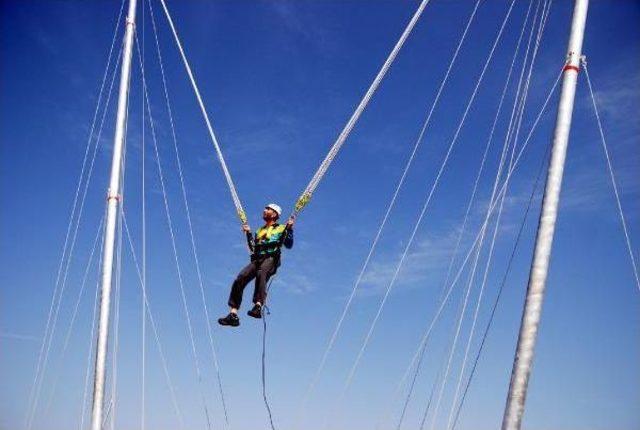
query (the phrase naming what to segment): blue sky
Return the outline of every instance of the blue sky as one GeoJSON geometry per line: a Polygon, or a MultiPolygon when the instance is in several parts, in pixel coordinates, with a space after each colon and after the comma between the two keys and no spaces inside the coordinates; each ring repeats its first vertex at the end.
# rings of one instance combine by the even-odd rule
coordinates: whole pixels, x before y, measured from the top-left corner
{"type": "MultiPolygon", "coordinates": [[[[252,226],[257,228],[262,205],[275,200],[289,211],[408,22],[418,1],[168,2],[252,226]]],[[[120,2],[0,2],[0,136],[1,190],[6,202],[0,221],[0,302],[0,429],[23,428],[71,207],[120,2]]],[[[509,3],[491,0],[480,7],[396,205],[303,419],[307,429],[395,427],[402,400],[392,395],[435,309],[516,43],[529,3],[517,1],[440,183],[348,392],[338,401],[346,377],[392,275],[463,112],[509,3]]],[[[268,340],[268,391],[278,428],[292,428],[304,394],[348,296],[469,15],[475,2],[433,0],[296,226],[296,245],[286,256],[272,290],[268,340]]],[[[580,77],[546,299],[524,422],[526,429],[627,430],[640,428],[640,381],[640,292],[635,285],[585,81],[580,77]]],[[[132,76],[124,202],[137,257],[141,254],[142,155],[144,150],[147,212],[147,289],[185,428],[206,428],[202,404],[204,395],[215,428],[223,428],[222,415],[179,182],[146,0],[138,18],[138,36],[144,47],[145,71],[203,381],[197,384],[148,123],[143,128],[141,78],[136,54],[132,76]]],[[[229,284],[247,259],[234,210],[203,121],[159,4],[153,1],[211,322],[225,313],[229,284]]],[[[640,152],[638,148],[640,96],[640,2],[598,0],[591,3],[584,43],[636,256],[640,239],[640,152]]],[[[113,93],[101,137],[32,428],[38,430],[79,427],[97,271],[95,254],[81,295],[82,280],[104,207],[115,114],[113,93]],[[66,351],[63,346],[76,302],[80,305],[66,351]]],[[[502,416],[528,273],[540,200],[538,190],[483,354],[457,429],[496,429],[502,416]]],[[[260,390],[261,324],[244,316],[238,330],[213,328],[232,430],[268,426],[260,390]]],[[[141,368],[141,295],[132,255],[124,242],[118,344],[116,428],[140,428],[141,368]]],[[[555,96],[532,138],[509,189],[478,324],[484,329],[552,129],[557,100],[555,96]]],[[[554,1],[542,39],[523,120],[523,134],[527,133],[564,59],[573,2],[554,1]]],[[[447,350],[462,297],[462,283],[456,287],[432,341],[403,427],[417,427],[447,350]]],[[[147,429],[179,428],[157,348],[147,325],[146,405],[147,429]]],[[[514,97],[511,84],[460,251],[465,255],[482,221],[514,97]]],[[[467,312],[435,428],[445,427],[470,323],[467,312]]],[[[470,297],[475,307],[477,281],[470,297]]],[[[486,245],[479,263],[484,270],[486,245]]]]}

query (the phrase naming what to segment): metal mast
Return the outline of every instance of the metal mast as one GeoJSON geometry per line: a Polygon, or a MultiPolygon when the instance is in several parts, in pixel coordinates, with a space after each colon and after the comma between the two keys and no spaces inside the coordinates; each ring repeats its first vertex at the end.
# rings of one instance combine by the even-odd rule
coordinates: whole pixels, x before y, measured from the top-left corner
{"type": "Polygon", "coordinates": [[[110,306],[116,224],[121,197],[120,193],[121,185],[121,174],[124,142],[127,117],[127,109],[134,31],[135,33],[136,0],[130,0],[126,24],[117,113],[113,155],[109,186],[107,196],[107,213],[102,265],[100,313],[97,340],[91,426],[91,430],[101,430],[103,421],[103,409],[105,385],[105,374],[108,338],[110,306]]]}
{"type": "Polygon", "coordinates": [[[502,430],[520,430],[524,409],[528,382],[531,371],[536,338],[541,315],[546,281],[557,215],[558,206],[571,122],[588,5],[588,0],[576,0],[574,8],[568,47],[567,62],[564,68],[562,87],[553,139],[552,153],[546,183],[529,280],[526,299],[505,410],[502,425],[502,430]]]}

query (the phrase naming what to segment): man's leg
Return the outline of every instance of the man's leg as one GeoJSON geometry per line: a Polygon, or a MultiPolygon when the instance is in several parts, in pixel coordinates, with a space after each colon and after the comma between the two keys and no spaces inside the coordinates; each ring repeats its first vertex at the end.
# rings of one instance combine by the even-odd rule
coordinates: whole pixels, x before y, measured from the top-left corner
{"type": "Polygon", "coordinates": [[[258,267],[257,262],[251,262],[241,270],[233,283],[229,297],[228,304],[230,307],[232,313],[237,313],[237,310],[240,306],[242,301],[243,291],[247,284],[256,277],[258,267]]]}
{"type": "Polygon", "coordinates": [[[265,304],[267,292],[266,290],[269,279],[275,271],[276,267],[276,257],[266,257],[261,263],[257,269],[253,300],[254,304],[261,305],[265,304]]]}

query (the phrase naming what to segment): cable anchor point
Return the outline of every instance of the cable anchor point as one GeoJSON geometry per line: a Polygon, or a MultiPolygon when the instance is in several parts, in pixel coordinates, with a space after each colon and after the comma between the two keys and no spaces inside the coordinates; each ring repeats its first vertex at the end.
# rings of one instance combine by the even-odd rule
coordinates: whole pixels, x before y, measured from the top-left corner
{"type": "Polygon", "coordinates": [[[581,57],[577,60],[577,65],[573,65],[574,61],[573,61],[575,54],[572,50],[567,55],[565,65],[563,68],[563,72],[572,71],[579,72],[579,66],[581,57]]]}
{"type": "Polygon", "coordinates": [[[110,192],[107,193],[107,199],[106,197],[107,202],[110,202],[112,200],[116,200],[117,202],[121,202],[122,200],[122,195],[117,193],[114,194],[110,192]]]}
{"type": "Polygon", "coordinates": [[[586,67],[587,65],[587,56],[585,55],[581,55],[580,60],[580,62],[581,66],[586,67]]]}

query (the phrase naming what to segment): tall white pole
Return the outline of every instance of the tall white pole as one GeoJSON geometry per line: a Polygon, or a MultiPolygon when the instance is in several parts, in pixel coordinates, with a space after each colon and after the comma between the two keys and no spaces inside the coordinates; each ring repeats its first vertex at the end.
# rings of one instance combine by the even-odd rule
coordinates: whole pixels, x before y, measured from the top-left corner
{"type": "Polygon", "coordinates": [[[105,383],[105,375],[108,339],[109,321],[116,224],[121,197],[120,192],[121,186],[120,182],[127,115],[127,109],[133,41],[135,29],[136,0],[130,0],[126,24],[117,113],[111,173],[107,197],[107,214],[102,266],[100,312],[96,352],[92,415],[91,430],[101,430],[103,421],[103,414],[105,383]]]}
{"type": "Polygon", "coordinates": [[[562,87],[553,139],[552,155],[548,172],[529,280],[526,298],[508,395],[502,425],[502,430],[520,430],[524,409],[528,382],[531,371],[535,345],[542,309],[545,288],[558,208],[559,198],[568,143],[585,26],[588,6],[588,0],[576,0],[574,8],[568,47],[567,62],[564,71],[562,87]]]}

